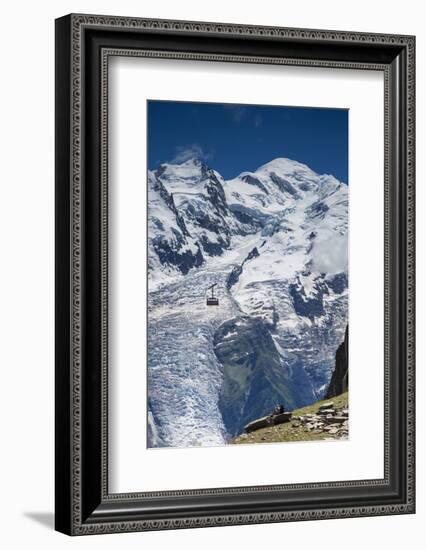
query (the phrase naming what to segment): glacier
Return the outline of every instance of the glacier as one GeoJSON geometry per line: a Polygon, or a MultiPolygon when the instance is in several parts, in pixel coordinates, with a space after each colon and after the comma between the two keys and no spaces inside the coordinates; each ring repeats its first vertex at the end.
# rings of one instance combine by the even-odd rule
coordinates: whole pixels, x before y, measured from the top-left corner
{"type": "Polygon", "coordinates": [[[252,172],[244,172],[229,181],[201,160],[195,158],[180,164],[164,164],[148,173],[148,447],[181,447],[223,445],[240,433],[247,422],[268,413],[279,401],[288,409],[304,406],[324,397],[333,371],[336,350],[343,340],[348,320],[348,186],[331,175],[319,175],[302,163],[286,158],[275,159],[252,172]],[[219,307],[206,307],[206,290],[216,282],[219,307]]]}

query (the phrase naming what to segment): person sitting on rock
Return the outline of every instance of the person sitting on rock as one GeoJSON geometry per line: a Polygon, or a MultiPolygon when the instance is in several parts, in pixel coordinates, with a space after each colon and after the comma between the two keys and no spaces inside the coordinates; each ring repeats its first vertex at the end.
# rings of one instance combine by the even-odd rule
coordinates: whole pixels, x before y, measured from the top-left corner
{"type": "Polygon", "coordinates": [[[277,404],[273,412],[273,415],[278,415],[284,413],[284,406],[281,404],[277,404]]]}

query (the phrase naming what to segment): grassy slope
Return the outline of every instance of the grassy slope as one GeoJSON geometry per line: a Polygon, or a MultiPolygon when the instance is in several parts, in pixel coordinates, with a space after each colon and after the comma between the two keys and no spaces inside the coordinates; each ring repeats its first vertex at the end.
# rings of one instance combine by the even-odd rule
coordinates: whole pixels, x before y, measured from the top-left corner
{"type": "MultiPolygon", "coordinates": [[[[326,433],[314,433],[305,429],[303,426],[293,427],[291,420],[289,423],[263,428],[249,434],[242,434],[235,438],[231,443],[236,444],[259,443],[278,442],[301,441],[331,439],[330,435],[326,433]]],[[[293,416],[299,416],[310,413],[316,413],[321,404],[326,403],[333,402],[336,408],[346,408],[348,405],[348,391],[336,397],[317,402],[311,405],[293,411],[293,416]]]]}

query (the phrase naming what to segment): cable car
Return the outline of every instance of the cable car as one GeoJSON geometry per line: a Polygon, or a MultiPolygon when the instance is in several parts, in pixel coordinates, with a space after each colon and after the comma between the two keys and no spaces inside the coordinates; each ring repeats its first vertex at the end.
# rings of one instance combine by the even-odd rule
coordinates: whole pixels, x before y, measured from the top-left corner
{"type": "Polygon", "coordinates": [[[210,291],[211,289],[211,295],[207,295],[206,304],[208,306],[218,306],[219,304],[219,299],[215,296],[214,291],[214,287],[217,286],[217,283],[214,283],[214,284],[209,287],[208,287],[207,291],[210,291]]]}

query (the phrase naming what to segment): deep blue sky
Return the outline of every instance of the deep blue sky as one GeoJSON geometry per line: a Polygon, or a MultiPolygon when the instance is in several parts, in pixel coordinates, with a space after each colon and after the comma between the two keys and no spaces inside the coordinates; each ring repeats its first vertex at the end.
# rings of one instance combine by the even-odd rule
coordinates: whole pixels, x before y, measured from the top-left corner
{"type": "Polygon", "coordinates": [[[331,174],[348,184],[348,111],[344,109],[334,109],[226,104],[161,101],[149,100],[148,105],[148,167],[154,169],[164,162],[182,162],[195,155],[221,173],[225,179],[230,179],[245,171],[253,171],[263,164],[277,157],[286,157],[306,164],[319,174],[331,174]]]}

